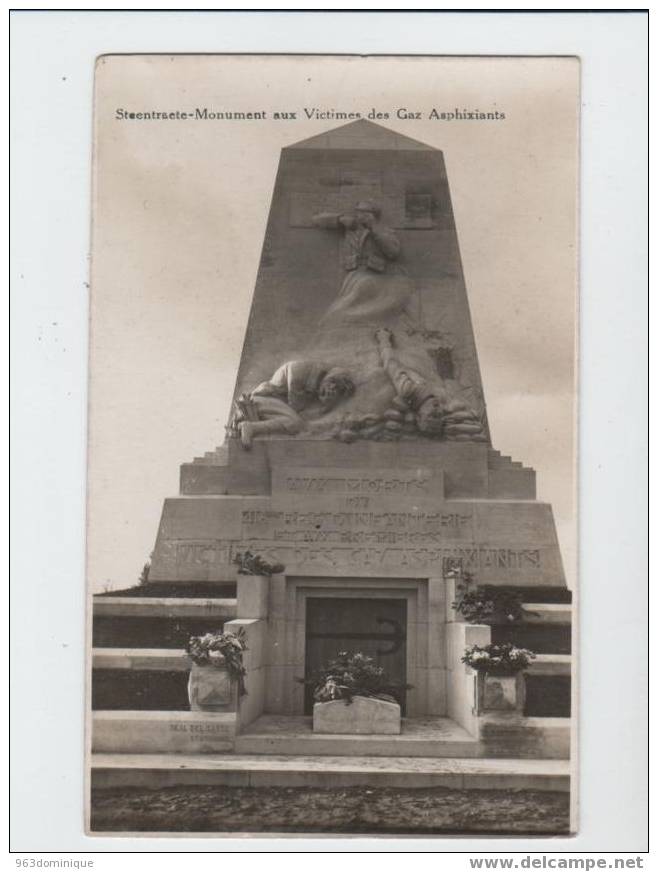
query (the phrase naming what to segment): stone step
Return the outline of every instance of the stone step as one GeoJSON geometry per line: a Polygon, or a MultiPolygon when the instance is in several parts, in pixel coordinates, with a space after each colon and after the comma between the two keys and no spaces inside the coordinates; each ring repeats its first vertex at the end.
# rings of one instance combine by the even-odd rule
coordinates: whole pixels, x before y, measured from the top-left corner
{"type": "Polygon", "coordinates": [[[188,672],[191,666],[191,661],[183,649],[94,648],[92,652],[92,669],[97,670],[101,669],[147,671],[164,671],[168,672],[183,671],[188,672]]]}
{"type": "Polygon", "coordinates": [[[530,667],[530,674],[535,675],[556,675],[567,676],[571,675],[572,659],[571,655],[555,654],[537,654],[530,667]]]}
{"type": "Polygon", "coordinates": [[[494,624],[491,628],[491,641],[497,644],[510,642],[539,654],[561,654],[566,655],[571,653],[571,628],[569,624],[547,623],[534,623],[524,621],[520,623],[494,624]]]}
{"type": "Polygon", "coordinates": [[[178,754],[133,754],[93,753],[91,760],[92,789],[132,787],[159,788],[189,785],[197,786],[298,787],[304,786],[329,788],[366,785],[374,787],[417,788],[444,787],[458,789],[519,789],[549,791],[569,791],[570,771],[568,760],[434,758],[400,757],[385,760],[366,756],[361,757],[222,754],[197,756],[178,754]]]}
{"type": "Polygon", "coordinates": [[[537,603],[523,602],[523,608],[529,613],[524,616],[524,623],[559,624],[571,624],[572,618],[572,609],[571,604],[563,603],[537,603]]]}
{"type": "Polygon", "coordinates": [[[219,446],[213,450],[207,451],[201,456],[197,456],[193,458],[193,464],[198,465],[226,466],[228,463],[228,450],[226,446],[219,446]]]}
{"type": "Polygon", "coordinates": [[[182,599],[178,597],[106,597],[95,599],[93,605],[93,616],[142,617],[218,617],[228,621],[236,617],[236,598],[196,598],[182,599]]]}
{"type": "Polygon", "coordinates": [[[231,599],[236,597],[235,570],[232,579],[223,582],[193,581],[149,581],[142,585],[109,591],[105,593],[95,594],[93,598],[94,605],[108,599],[175,599],[179,600],[194,599],[231,599]]]}
{"type": "Polygon", "coordinates": [[[311,717],[297,716],[263,715],[236,737],[235,752],[253,754],[274,754],[354,756],[354,755],[428,757],[470,757],[478,755],[478,742],[455,722],[447,718],[404,718],[400,735],[330,735],[313,733],[311,717]]]}
{"type": "Polygon", "coordinates": [[[523,464],[508,457],[489,457],[487,462],[488,494],[491,499],[513,499],[536,500],[536,474],[534,469],[523,466],[523,464]]]}
{"type": "Polygon", "coordinates": [[[569,605],[572,601],[572,592],[565,586],[521,586],[515,587],[508,585],[500,585],[501,589],[507,590],[514,593],[518,593],[521,597],[526,608],[534,609],[536,605],[549,604],[558,604],[569,605]]]}
{"type": "Polygon", "coordinates": [[[496,457],[489,456],[488,461],[488,465],[489,469],[510,468],[508,467],[517,468],[525,468],[521,462],[513,460],[510,456],[501,456],[496,457]]]}

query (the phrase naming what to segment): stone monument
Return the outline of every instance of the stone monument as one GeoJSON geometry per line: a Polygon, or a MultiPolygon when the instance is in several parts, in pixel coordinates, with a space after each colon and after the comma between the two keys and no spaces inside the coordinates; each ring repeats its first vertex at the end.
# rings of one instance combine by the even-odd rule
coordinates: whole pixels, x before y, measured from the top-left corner
{"type": "MultiPolygon", "coordinates": [[[[453,611],[455,574],[471,573],[478,583],[517,590],[553,623],[553,604],[569,599],[550,505],[535,500],[535,472],[493,449],[442,152],[362,119],[282,150],[225,443],[181,467],[180,494],[165,501],[150,569],[149,585],[238,583],[232,625],[244,626],[249,637],[248,691],[235,714],[213,715],[222,746],[251,753],[293,753],[451,756],[566,757],[569,723],[538,724],[530,711],[488,715],[477,704],[476,677],[461,661],[465,645],[491,640],[491,627],[467,625],[453,611]],[[289,718],[309,717],[313,701],[301,680],[337,652],[350,648],[369,654],[408,690],[399,697],[404,721],[401,737],[361,737],[358,746],[325,735],[321,747],[296,733],[285,746],[277,744],[289,718]],[[236,575],[236,557],[248,550],[283,570],[268,576],[236,575]],[[432,717],[436,733],[409,732],[404,724],[427,722],[432,717]],[[267,739],[257,725],[270,717],[267,739]]],[[[96,750],[128,750],[99,738],[96,750]]]]}

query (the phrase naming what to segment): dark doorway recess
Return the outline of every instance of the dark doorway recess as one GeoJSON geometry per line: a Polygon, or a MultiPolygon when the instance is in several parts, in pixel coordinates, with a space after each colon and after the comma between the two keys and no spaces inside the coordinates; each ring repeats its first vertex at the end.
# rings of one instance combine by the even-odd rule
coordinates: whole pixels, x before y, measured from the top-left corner
{"type": "MultiPolygon", "coordinates": [[[[307,679],[317,672],[340,651],[361,652],[374,658],[378,665],[382,666],[391,680],[400,684],[406,683],[406,665],[407,604],[405,599],[383,598],[351,598],[313,597],[306,600],[306,642],[305,671],[307,679]]],[[[311,714],[313,704],[312,687],[307,685],[305,697],[305,714],[311,714]]],[[[405,692],[401,689],[397,694],[404,715],[405,707],[405,692]]]]}

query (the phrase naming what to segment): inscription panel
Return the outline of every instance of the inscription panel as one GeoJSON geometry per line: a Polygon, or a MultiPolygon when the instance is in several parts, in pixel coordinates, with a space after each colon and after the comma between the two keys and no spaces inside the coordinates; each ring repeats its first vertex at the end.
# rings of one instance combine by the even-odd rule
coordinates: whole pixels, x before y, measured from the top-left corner
{"type": "Polygon", "coordinates": [[[403,577],[443,576],[445,566],[457,560],[464,570],[473,572],[480,583],[553,585],[562,581],[563,573],[550,507],[546,504],[443,499],[441,473],[424,468],[371,469],[274,467],[271,497],[201,498],[167,502],[165,535],[160,538],[152,568],[154,580],[232,580],[235,576],[234,557],[246,548],[270,561],[283,563],[290,575],[317,575],[403,577]],[[189,513],[194,514],[194,505],[204,515],[210,536],[188,537],[189,513]],[[209,524],[210,508],[215,502],[223,504],[213,524],[209,524]],[[177,514],[178,502],[185,503],[185,513],[177,514]]]}
{"type": "Polygon", "coordinates": [[[466,512],[435,511],[393,512],[365,510],[341,511],[275,511],[246,510],[242,512],[242,537],[244,541],[264,539],[284,543],[369,544],[404,544],[413,545],[444,542],[451,539],[468,540],[473,538],[473,514],[466,512]]]}
{"type": "Polygon", "coordinates": [[[443,474],[441,470],[418,467],[391,469],[373,469],[366,471],[329,467],[283,467],[272,470],[272,498],[278,502],[299,506],[301,501],[310,508],[320,505],[322,501],[327,500],[338,509],[356,508],[360,509],[383,508],[413,509],[421,505],[436,504],[437,500],[443,500],[443,474]]]}
{"type": "Polygon", "coordinates": [[[500,569],[508,572],[537,570],[542,568],[542,548],[492,548],[469,544],[446,542],[444,547],[433,548],[419,547],[412,548],[379,546],[375,547],[314,546],[308,545],[295,546],[263,540],[252,540],[235,543],[232,547],[237,551],[258,544],[259,553],[271,560],[283,562],[288,569],[303,567],[347,570],[354,567],[383,570],[396,570],[406,569],[441,574],[444,561],[459,561],[464,570],[491,572],[500,576],[500,569]]]}

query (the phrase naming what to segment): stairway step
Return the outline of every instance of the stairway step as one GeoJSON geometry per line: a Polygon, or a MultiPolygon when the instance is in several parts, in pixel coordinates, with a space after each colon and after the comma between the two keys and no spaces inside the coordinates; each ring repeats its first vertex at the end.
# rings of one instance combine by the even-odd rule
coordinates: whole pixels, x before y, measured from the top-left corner
{"type": "Polygon", "coordinates": [[[223,582],[150,581],[143,585],[95,594],[93,598],[94,604],[110,599],[124,598],[129,599],[178,599],[182,600],[191,599],[231,599],[236,597],[236,584],[235,580],[223,582]]]}
{"type": "Polygon", "coordinates": [[[532,675],[564,675],[569,676],[571,673],[572,659],[571,655],[553,654],[537,654],[535,659],[531,663],[530,670],[532,675]]]}
{"type": "Polygon", "coordinates": [[[191,598],[183,599],[176,597],[108,597],[95,599],[93,605],[94,616],[162,617],[219,617],[230,620],[236,617],[236,598],[191,598]]]}
{"type": "Polygon", "coordinates": [[[118,754],[96,753],[91,757],[92,788],[151,787],[156,788],[187,785],[204,786],[224,785],[258,787],[273,786],[294,787],[309,786],[330,788],[365,785],[375,787],[420,788],[445,787],[459,789],[522,789],[552,791],[568,791],[570,779],[569,762],[562,760],[432,758],[399,757],[385,761],[369,757],[345,757],[229,754],[200,756],[177,754],[118,754]]]}
{"type": "Polygon", "coordinates": [[[533,609],[535,604],[570,604],[572,600],[572,593],[567,587],[549,586],[522,586],[500,585],[500,589],[515,593],[520,595],[526,607],[533,609]]]}
{"type": "Polygon", "coordinates": [[[189,657],[183,649],[111,648],[95,648],[92,652],[92,666],[94,670],[110,669],[114,670],[157,671],[173,672],[182,671],[189,672],[191,664],[189,657]]]}
{"type": "Polygon", "coordinates": [[[224,446],[220,446],[215,449],[207,451],[201,456],[195,456],[192,462],[196,465],[226,466],[228,462],[228,449],[224,446]]]}

